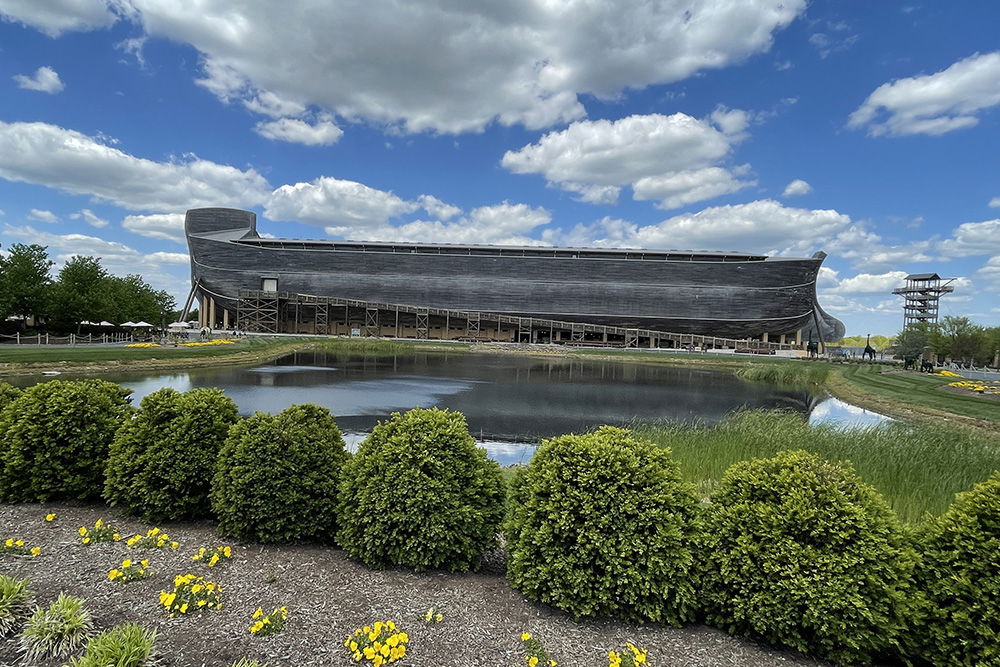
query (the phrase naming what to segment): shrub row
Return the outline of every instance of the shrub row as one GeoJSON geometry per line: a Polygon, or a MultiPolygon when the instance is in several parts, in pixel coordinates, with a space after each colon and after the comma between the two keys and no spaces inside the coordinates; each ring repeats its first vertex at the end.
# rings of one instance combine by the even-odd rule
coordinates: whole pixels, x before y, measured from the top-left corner
{"type": "MultiPolygon", "coordinates": [[[[529,465],[517,471],[506,499],[500,468],[477,449],[461,414],[439,410],[413,410],[378,425],[353,457],[347,455],[333,417],[323,408],[304,404],[274,416],[260,413],[239,422],[221,394],[156,392],[135,412],[123,407],[125,397],[98,383],[84,389],[28,390],[19,394],[0,389],[0,449],[5,449],[0,494],[9,501],[92,496],[82,483],[94,472],[72,474],[60,488],[58,475],[76,444],[61,436],[58,422],[124,421],[108,451],[105,496],[133,512],[155,516],[193,516],[205,512],[206,498],[223,534],[256,541],[335,540],[351,556],[373,567],[400,565],[420,569],[469,570],[494,542],[502,517],[510,583],[530,598],[565,610],[575,617],[610,616],[634,621],[679,624],[696,620],[844,664],[919,658],[938,664],[1000,665],[1000,473],[961,495],[946,513],[915,530],[902,524],[875,489],[863,481],[848,463],[833,463],[801,450],[732,465],[708,500],[699,498],[668,450],[620,428],[603,427],[590,434],[561,436],[543,442],[529,465]],[[39,409],[27,397],[74,396],[73,391],[93,392],[94,401],[60,399],[64,411],[82,410],[86,417],[39,409]],[[63,448],[54,458],[35,450],[32,433],[47,447],[63,448]]],[[[85,458],[96,460],[95,430],[85,428],[85,458]]]]}

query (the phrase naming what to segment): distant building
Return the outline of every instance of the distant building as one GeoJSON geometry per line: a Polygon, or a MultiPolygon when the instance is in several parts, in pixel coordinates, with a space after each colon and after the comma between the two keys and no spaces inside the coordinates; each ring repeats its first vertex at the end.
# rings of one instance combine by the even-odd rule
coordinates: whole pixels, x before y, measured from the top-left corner
{"type": "Polygon", "coordinates": [[[310,333],[566,343],[612,343],[632,347],[738,347],[751,339],[767,347],[801,345],[808,339],[836,342],[844,334],[843,324],[823,311],[816,299],[816,278],[825,253],[806,258],[769,257],[750,253],[632,249],[528,247],[285,239],[265,238],[257,233],[254,212],[210,207],[186,212],[185,227],[191,258],[193,296],[199,298],[202,325],[277,333],[310,333]]]}

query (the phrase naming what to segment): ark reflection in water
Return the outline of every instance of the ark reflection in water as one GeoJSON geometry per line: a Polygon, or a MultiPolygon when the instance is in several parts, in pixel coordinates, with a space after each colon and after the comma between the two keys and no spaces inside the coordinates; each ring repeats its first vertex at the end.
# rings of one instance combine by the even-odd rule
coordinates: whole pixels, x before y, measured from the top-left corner
{"type": "Polygon", "coordinates": [[[632,347],[672,346],[691,343],[709,347],[738,347],[753,339],[758,347],[788,348],[808,337],[829,341],[843,336],[843,325],[823,311],[816,300],[816,278],[825,255],[820,252],[810,258],[778,258],[742,253],[578,248],[560,248],[328,241],[262,238],[257,232],[254,212],[209,207],[187,211],[185,226],[191,256],[192,280],[204,325],[277,333],[308,333],[588,344],[609,343],[632,347]]]}

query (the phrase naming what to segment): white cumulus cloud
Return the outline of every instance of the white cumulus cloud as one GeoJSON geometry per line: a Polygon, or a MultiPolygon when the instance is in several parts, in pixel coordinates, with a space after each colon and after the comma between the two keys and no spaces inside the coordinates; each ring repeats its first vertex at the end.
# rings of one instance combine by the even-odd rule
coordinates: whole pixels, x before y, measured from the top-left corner
{"type": "Polygon", "coordinates": [[[43,92],[51,94],[58,93],[64,89],[64,85],[56,71],[50,67],[43,66],[38,68],[32,76],[20,74],[13,77],[20,88],[30,90],[43,92]]]}
{"type": "Polygon", "coordinates": [[[125,11],[126,7],[124,3],[117,0],[4,0],[0,5],[0,17],[6,20],[17,22],[33,27],[52,37],[56,37],[65,32],[87,30],[109,26],[118,20],[114,8],[125,11]]]}
{"type": "Polygon", "coordinates": [[[812,192],[812,186],[807,182],[800,179],[795,179],[788,184],[782,193],[782,197],[788,198],[789,197],[805,195],[812,192]]]}
{"type": "Polygon", "coordinates": [[[258,123],[255,127],[255,131],[262,136],[269,139],[312,146],[325,146],[335,144],[344,133],[328,118],[321,119],[312,124],[300,119],[286,117],[271,121],[258,123]]]}
{"type": "Polygon", "coordinates": [[[990,200],[990,201],[988,205],[992,208],[1000,208],[1000,197],[995,197],[990,200]]]}
{"type": "Polygon", "coordinates": [[[980,112],[1000,104],[1000,51],[983,54],[976,54],[960,61],[937,73],[896,80],[878,87],[849,118],[848,126],[854,128],[867,127],[870,135],[899,136],[917,134],[939,135],[978,124],[980,112]]]}
{"type": "Polygon", "coordinates": [[[527,0],[510,3],[485,3],[432,0],[394,5],[392,11],[380,11],[359,0],[330,3],[323,0],[299,0],[293,4],[261,0],[199,0],[195,3],[131,0],[128,4],[147,33],[192,45],[203,56],[203,85],[224,100],[264,105],[267,94],[292,105],[314,106],[349,120],[364,120],[413,132],[429,130],[444,133],[481,131],[492,122],[538,129],[580,118],[585,112],[579,96],[589,94],[610,100],[625,90],[678,81],[705,70],[725,67],[770,48],[775,34],[804,12],[806,0],[664,0],[653,3],[527,0]]]}
{"type": "Polygon", "coordinates": [[[172,241],[178,243],[186,243],[184,232],[184,221],[185,215],[181,213],[169,213],[165,214],[133,215],[126,216],[121,224],[123,228],[136,234],[150,238],[172,241]]]}
{"type": "Polygon", "coordinates": [[[32,208],[26,217],[30,220],[38,221],[48,223],[54,223],[59,221],[59,217],[50,211],[46,210],[32,208]]]}
{"type": "Polygon", "coordinates": [[[901,286],[908,275],[906,271],[889,271],[881,274],[861,273],[852,277],[840,280],[836,286],[828,290],[829,293],[850,294],[868,294],[875,293],[890,294],[894,288],[901,286]]]}
{"type": "Polygon", "coordinates": [[[946,257],[960,257],[992,254],[1000,252],[1000,218],[981,222],[969,222],[958,225],[952,232],[952,238],[941,241],[940,249],[946,257]]]}
{"type": "Polygon", "coordinates": [[[729,155],[734,142],[738,140],[730,131],[741,133],[747,120],[733,110],[726,110],[717,120],[726,130],[682,113],[665,116],[660,114],[634,115],[617,120],[578,121],[563,130],[547,133],[538,142],[506,153],[500,162],[507,170],[520,174],[541,174],[552,184],[580,195],[581,200],[593,203],[611,203],[617,200],[621,187],[631,185],[635,199],[656,199],[662,208],[674,208],[690,203],[737,191],[755,182],[738,179],[747,169],[730,170],[718,165],[729,155]]]}
{"type": "Polygon", "coordinates": [[[88,224],[96,228],[103,228],[108,226],[109,222],[105,219],[101,218],[88,209],[82,209],[80,212],[69,215],[71,219],[82,219],[88,224]]]}
{"type": "Polygon", "coordinates": [[[243,170],[190,156],[169,162],[159,162],[134,156],[81,133],[46,123],[0,123],[0,178],[48,186],[73,194],[83,194],[133,210],[180,211],[199,206],[230,206],[246,208],[262,203],[271,189],[265,179],[253,169],[243,170]]]}
{"type": "MultiPolygon", "coordinates": [[[[743,204],[711,207],[695,213],[678,215],[653,225],[641,226],[619,219],[605,218],[591,225],[579,225],[564,236],[566,244],[615,247],[668,248],[672,249],[751,252],[802,256],[826,247],[837,235],[850,227],[851,218],[834,210],[814,210],[786,207],[774,200],[758,200],[743,204]]],[[[548,239],[562,244],[563,240],[550,235],[548,239]]]]}
{"type": "Polygon", "coordinates": [[[344,226],[349,228],[372,227],[386,224],[390,218],[415,211],[421,206],[417,203],[405,200],[390,192],[379,190],[354,181],[337,179],[332,177],[320,177],[310,182],[281,186],[272,192],[265,205],[265,215],[272,220],[294,221],[330,227],[344,226]]]}
{"type": "Polygon", "coordinates": [[[449,222],[419,220],[396,226],[384,225],[375,228],[343,226],[326,228],[327,233],[334,236],[367,240],[469,244],[532,245],[549,245],[544,242],[526,235],[551,222],[551,214],[543,208],[504,202],[497,205],[474,208],[468,215],[449,222]]]}

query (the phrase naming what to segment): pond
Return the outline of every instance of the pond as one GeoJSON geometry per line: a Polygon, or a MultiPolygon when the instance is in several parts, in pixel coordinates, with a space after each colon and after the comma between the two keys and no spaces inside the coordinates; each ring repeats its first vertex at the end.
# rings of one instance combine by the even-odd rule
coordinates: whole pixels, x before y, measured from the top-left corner
{"type": "Polygon", "coordinates": [[[364,356],[342,357],[320,352],[300,352],[257,367],[219,367],[144,374],[108,373],[100,376],[133,389],[134,405],[149,393],[166,386],[182,391],[200,387],[218,387],[227,393],[246,416],[256,411],[277,412],[295,403],[314,403],[330,408],[352,449],[377,422],[395,411],[436,406],[464,413],[472,433],[493,458],[505,464],[527,461],[540,438],[586,430],[602,424],[627,425],[636,421],[675,420],[715,423],[735,409],[783,409],[797,412],[813,420],[866,425],[883,418],[827,397],[798,389],[746,382],[729,373],[687,367],[500,354],[430,353],[383,357],[364,356]]]}

